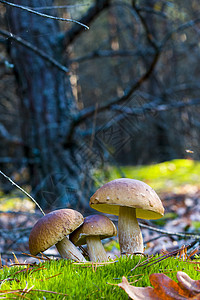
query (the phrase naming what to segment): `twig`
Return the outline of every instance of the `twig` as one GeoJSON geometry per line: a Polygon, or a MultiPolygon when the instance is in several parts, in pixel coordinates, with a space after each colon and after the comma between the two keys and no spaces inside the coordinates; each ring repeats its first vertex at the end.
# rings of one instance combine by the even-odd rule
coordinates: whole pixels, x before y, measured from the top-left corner
{"type": "Polygon", "coordinates": [[[135,108],[126,107],[118,105],[114,105],[112,106],[112,110],[113,110],[124,113],[130,115],[140,115],[146,113],[150,113],[161,112],[170,110],[174,109],[178,109],[192,106],[199,105],[200,105],[200,99],[192,99],[184,103],[183,101],[173,102],[167,105],[168,104],[163,104],[157,105],[159,104],[155,101],[151,103],[149,103],[141,107],[135,108]]]}
{"type": "Polygon", "coordinates": [[[166,254],[165,254],[158,258],[154,258],[152,259],[151,257],[146,260],[140,264],[139,263],[138,267],[142,267],[146,265],[148,267],[167,258],[174,256],[180,253],[182,252],[180,251],[186,250],[192,246],[193,246],[193,243],[186,245],[184,245],[180,248],[172,251],[166,254]]]}
{"type": "Polygon", "coordinates": [[[1,29],[0,30],[0,34],[8,38],[13,40],[27,48],[35,53],[44,59],[49,62],[60,70],[65,73],[68,73],[69,71],[69,69],[62,65],[53,58],[46,54],[46,53],[39,49],[35,46],[30,43],[31,42],[26,41],[20,37],[9,32],[5,30],[1,29]]]}
{"type": "Polygon", "coordinates": [[[120,57],[135,56],[139,56],[152,55],[154,52],[152,50],[148,49],[149,50],[144,49],[136,50],[136,51],[124,49],[125,50],[101,50],[97,49],[83,56],[78,57],[70,60],[69,62],[72,64],[72,63],[76,62],[80,63],[85,61],[88,60],[96,58],[113,57],[120,57]]]}
{"type": "Polygon", "coordinates": [[[191,234],[189,233],[178,233],[166,231],[162,229],[160,229],[147,225],[139,223],[139,227],[140,226],[144,228],[158,232],[164,234],[169,235],[173,235],[183,237],[188,237],[192,238],[196,240],[199,240],[200,238],[200,234],[196,233],[191,234]]]}
{"type": "Polygon", "coordinates": [[[38,7],[34,7],[34,10],[41,10],[45,9],[45,10],[60,9],[67,8],[67,9],[79,7],[85,6],[89,6],[89,4],[79,3],[81,4],[67,5],[60,5],[46,6],[38,7]]]}
{"type": "Polygon", "coordinates": [[[89,29],[90,28],[86,25],[78,21],[72,19],[68,19],[64,18],[56,17],[42,13],[36,11],[30,8],[16,4],[12,3],[2,0],[0,0],[0,3],[2,3],[6,5],[21,9],[39,16],[52,19],[62,21],[68,22],[72,22],[82,26],[87,29],[89,29]]]}
{"type": "Polygon", "coordinates": [[[4,125],[0,123],[0,137],[6,140],[7,142],[11,142],[18,145],[21,144],[23,144],[22,140],[19,138],[15,136],[12,136],[7,130],[4,125]]]}
{"type": "Polygon", "coordinates": [[[159,47],[158,45],[152,34],[152,33],[149,29],[145,18],[142,16],[141,12],[135,4],[133,0],[132,3],[133,8],[138,16],[142,25],[143,25],[143,27],[146,33],[146,37],[150,45],[151,45],[157,52],[159,47]]]}
{"type": "Polygon", "coordinates": [[[16,187],[28,197],[33,201],[38,208],[39,208],[43,215],[45,215],[44,211],[42,209],[35,199],[27,192],[18,185],[10,178],[0,170],[0,174],[4,176],[5,178],[11,182],[11,184],[15,186],[16,187]]]}
{"type": "Polygon", "coordinates": [[[143,244],[147,244],[152,242],[166,235],[161,234],[153,238],[143,242],[145,243],[143,244]]]}

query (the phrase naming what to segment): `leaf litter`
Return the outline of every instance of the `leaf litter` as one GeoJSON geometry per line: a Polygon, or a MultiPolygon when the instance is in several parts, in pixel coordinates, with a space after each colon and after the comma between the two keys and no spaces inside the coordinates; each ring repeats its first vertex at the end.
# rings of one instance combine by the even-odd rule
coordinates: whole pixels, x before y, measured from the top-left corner
{"type": "Polygon", "coordinates": [[[148,299],[151,300],[184,300],[189,299],[200,300],[200,280],[194,280],[189,277],[185,272],[177,271],[177,277],[178,283],[173,280],[166,275],[162,273],[154,273],[149,276],[150,281],[153,287],[147,286],[149,287],[137,287],[130,284],[125,276],[122,277],[122,282],[117,285],[124,290],[128,295],[131,299],[138,300],[148,299]]]}

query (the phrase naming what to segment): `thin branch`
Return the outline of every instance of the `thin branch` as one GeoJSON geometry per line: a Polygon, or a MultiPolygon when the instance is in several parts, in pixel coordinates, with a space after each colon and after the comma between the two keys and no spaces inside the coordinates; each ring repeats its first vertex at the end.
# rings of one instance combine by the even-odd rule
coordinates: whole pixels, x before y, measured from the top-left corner
{"type": "Polygon", "coordinates": [[[69,71],[69,69],[62,65],[54,59],[41,50],[39,49],[35,46],[30,43],[31,42],[26,41],[20,37],[2,29],[0,29],[0,34],[10,39],[11,39],[27,48],[47,61],[56,67],[61,71],[65,73],[68,73],[69,71]]]}
{"type": "Polygon", "coordinates": [[[166,235],[162,234],[161,234],[153,238],[143,242],[145,243],[143,244],[147,244],[152,242],[166,235]]]}
{"type": "Polygon", "coordinates": [[[156,102],[147,104],[142,107],[137,108],[133,108],[116,105],[112,106],[112,109],[119,112],[125,113],[129,115],[140,115],[146,113],[153,113],[166,111],[174,109],[178,109],[193,106],[200,105],[200,99],[193,99],[186,102],[181,101],[173,103],[168,104],[162,104],[158,105],[156,102]]]}
{"type": "Polygon", "coordinates": [[[140,10],[139,9],[135,4],[134,2],[136,1],[132,1],[132,4],[133,8],[138,16],[142,25],[143,25],[146,35],[146,37],[149,43],[156,51],[158,50],[158,46],[157,43],[148,27],[146,20],[142,15],[140,10]]]}
{"type": "Polygon", "coordinates": [[[193,239],[198,240],[200,239],[200,234],[196,233],[191,234],[189,233],[179,233],[171,232],[161,229],[157,228],[147,225],[139,223],[139,226],[147,229],[161,233],[166,235],[170,235],[182,237],[187,238],[189,237],[193,239]]]}
{"type": "Polygon", "coordinates": [[[23,141],[19,138],[15,136],[12,136],[7,130],[4,125],[0,123],[0,137],[4,139],[6,141],[10,143],[13,143],[19,145],[23,144],[23,141]]]}
{"type": "MultiPolygon", "coordinates": [[[[96,0],[94,5],[88,9],[87,13],[78,21],[81,23],[83,23],[88,25],[104,10],[110,6],[111,2],[111,0],[96,0]]],[[[83,32],[83,27],[77,26],[77,24],[74,24],[71,29],[66,32],[65,35],[63,42],[63,45],[66,47],[70,45],[79,34],[83,32]]]]}
{"type": "Polygon", "coordinates": [[[0,174],[4,176],[5,178],[11,182],[11,184],[18,188],[18,189],[33,201],[38,208],[39,208],[43,215],[45,215],[44,211],[42,209],[35,199],[27,192],[24,190],[18,185],[10,178],[0,170],[0,174]]]}
{"type": "MultiPolygon", "coordinates": [[[[181,101],[173,103],[173,99],[171,104],[165,105],[167,104],[161,104],[162,99],[160,98],[155,98],[156,99],[142,106],[143,107],[138,107],[132,108],[124,106],[116,105],[112,105],[112,110],[120,112],[120,114],[118,114],[108,122],[104,125],[104,130],[105,130],[109,129],[112,125],[117,123],[125,118],[127,118],[127,115],[137,116],[144,115],[153,114],[176,109],[179,109],[192,106],[200,105],[200,99],[194,99],[190,100],[187,102],[183,102],[181,101]]],[[[143,92],[140,92],[136,94],[139,95],[144,98],[150,100],[151,98],[151,101],[154,97],[143,92]]],[[[87,130],[80,131],[81,136],[90,136],[92,132],[91,133],[91,129],[87,130]]],[[[100,126],[96,128],[96,132],[97,132],[103,128],[100,126]]]]}
{"type": "Polygon", "coordinates": [[[0,3],[2,3],[8,6],[9,6],[21,9],[30,13],[32,13],[41,17],[49,18],[52,19],[62,21],[68,22],[72,22],[77,24],[85,28],[85,29],[89,29],[89,27],[82,23],[78,21],[72,19],[68,19],[64,18],[56,17],[42,13],[36,11],[30,8],[16,4],[12,3],[2,0],[0,0],[0,3]]]}
{"type": "Polygon", "coordinates": [[[84,61],[96,58],[101,58],[108,57],[106,58],[115,57],[119,57],[138,56],[142,56],[155,54],[153,53],[155,52],[149,49],[147,50],[143,50],[143,49],[135,51],[125,49],[123,50],[95,50],[83,56],[75,58],[70,60],[70,63],[76,62],[80,63],[84,61]]]}
{"type": "MultiPolygon", "coordinates": [[[[67,9],[80,7],[85,6],[89,6],[89,4],[79,3],[81,4],[67,5],[60,5],[46,6],[38,7],[34,7],[34,10],[41,10],[45,9],[45,10],[60,9],[67,8],[67,9]]],[[[32,6],[31,8],[33,9],[32,6]]]]}

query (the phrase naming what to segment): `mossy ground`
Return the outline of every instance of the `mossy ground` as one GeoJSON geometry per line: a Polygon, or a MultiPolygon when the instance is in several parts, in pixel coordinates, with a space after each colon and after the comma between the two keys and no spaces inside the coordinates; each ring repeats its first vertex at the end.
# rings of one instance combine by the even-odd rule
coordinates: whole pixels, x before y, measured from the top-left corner
{"type": "MultiPolygon", "coordinates": [[[[116,285],[122,281],[122,276],[126,276],[135,286],[150,286],[149,275],[152,273],[157,273],[162,272],[176,281],[176,272],[182,270],[195,280],[200,279],[200,256],[197,263],[192,263],[195,261],[184,261],[179,258],[171,257],[151,265],[135,268],[140,258],[136,257],[134,258],[120,258],[116,261],[102,266],[90,265],[77,265],[68,261],[61,260],[57,261],[48,261],[39,265],[15,267],[4,267],[0,269],[0,299],[4,297],[11,299],[111,299],[128,299],[127,294],[116,285]]],[[[158,192],[174,192],[186,185],[190,185],[200,187],[200,162],[189,160],[175,160],[148,166],[136,167],[128,166],[122,167],[120,171],[115,167],[108,167],[106,172],[96,171],[96,181],[97,187],[110,180],[124,176],[145,181],[158,192]]],[[[11,199],[1,195],[0,209],[4,210],[13,209],[13,204],[16,203],[16,195],[11,199]]],[[[197,222],[197,229],[199,229],[199,222],[197,222]]],[[[19,196],[18,203],[22,201],[19,196]]],[[[31,210],[28,204],[27,210],[31,210]]],[[[15,205],[14,209],[19,209],[15,205]]],[[[25,200],[31,203],[29,200],[25,200]]]]}
{"type": "MultiPolygon", "coordinates": [[[[150,286],[149,275],[152,273],[164,273],[176,281],[176,272],[181,270],[185,272],[192,278],[196,280],[200,278],[200,273],[198,269],[200,266],[200,257],[192,261],[184,261],[179,258],[171,257],[163,260],[152,265],[136,266],[139,262],[146,260],[146,258],[137,257],[131,258],[120,258],[107,264],[102,265],[90,264],[76,264],[69,261],[62,260],[56,261],[48,261],[35,266],[11,267],[5,267],[0,270],[0,297],[5,296],[11,299],[19,299],[22,292],[16,290],[26,288],[26,292],[29,288],[33,289],[23,295],[27,299],[114,299],[128,299],[127,294],[116,285],[122,281],[122,276],[126,276],[135,286],[150,286]],[[7,294],[1,292],[6,290],[10,291],[15,290],[15,293],[7,294]],[[46,292],[48,291],[55,292],[55,294],[46,292]],[[34,290],[43,290],[38,292],[34,290]],[[18,270],[25,270],[20,272],[18,270]]],[[[151,259],[158,259],[158,256],[151,259]]]]}

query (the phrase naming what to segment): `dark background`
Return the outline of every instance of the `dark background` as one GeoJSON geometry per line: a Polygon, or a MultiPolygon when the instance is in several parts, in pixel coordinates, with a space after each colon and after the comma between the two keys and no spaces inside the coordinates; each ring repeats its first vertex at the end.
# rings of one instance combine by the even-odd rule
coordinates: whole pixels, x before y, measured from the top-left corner
{"type": "MultiPolygon", "coordinates": [[[[98,168],[104,173],[108,165],[137,165],[155,163],[178,158],[188,158],[199,159],[199,140],[200,132],[199,111],[200,70],[199,66],[200,50],[200,5],[198,0],[184,1],[111,1],[107,0],[85,1],[19,0],[11,0],[12,3],[31,8],[35,11],[57,17],[77,20],[90,27],[89,31],[76,23],[52,19],[12,6],[7,3],[0,3],[0,169],[22,186],[27,187],[45,211],[63,207],[71,207],[83,211],[88,209],[88,200],[94,190],[95,179],[94,170],[98,168]],[[188,153],[188,149],[193,151],[192,156],[188,153]]],[[[1,189],[8,194],[14,187],[1,177],[1,189]]]]}

